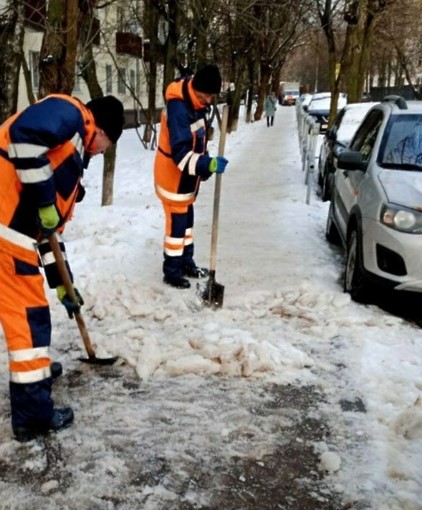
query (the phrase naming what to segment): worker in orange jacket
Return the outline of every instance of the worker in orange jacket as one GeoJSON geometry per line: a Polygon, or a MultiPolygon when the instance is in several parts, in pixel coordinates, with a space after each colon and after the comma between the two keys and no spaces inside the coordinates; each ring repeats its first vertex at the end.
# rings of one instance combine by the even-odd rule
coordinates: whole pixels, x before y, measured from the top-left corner
{"type": "Polygon", "coordinates": [[[194,214],[193,205],[199,190],[200,182],[206,180],[214,173],[223,173],[229,160],[219,156],[213,157],[207,153],[207,134],[209,126],[208,112],[215,97],[221,90],[221,78],[217,65],[207,65],[196,72],[194,76],[182,78],[173,82],[167,87],[165,95],[166,107],[162,110],[160,133],[154,168],[155,191],[163,206],[165,218],[164,255],[163,269],[164,282],[173,287],[183,289],[190,288],[190,282],[185,277],[201,278],[208,275],[208,270],[197,266],[194,260],[194,249],[193,236],[194,214]]]}
{"type": "MultiPolygon", "coordinates": [[[[53,233],[62,231],[66,222],[71,218],[75,204],[83,198],[82,176],[91,156],[102,153],[121,136],[125,116],[122,103],[112,96],[93,99],[85,105],[77,99],[63,94],[49,96],[14,115],[0,126],[0,319],[6,339],[9,357],[11,413],[12,429],[17,440],[26,441],[51,430],[58,430],[70,424],[74,417],[71,407],[55,409],[51,394],[53,376],[61,374],[61,365],[56,362],[53,374],[49,351],[51,336],[50,312],[44,289],[44,280],[39,268],[41,262],[50,288],[56,288],[58,296],[71,317],[84,302],[77,291],[79,303],[75,303],[67,296],[46,237],[53,233]]],[[[65,258],[65,248],[61,239],[60,245],[65,258]]]]}

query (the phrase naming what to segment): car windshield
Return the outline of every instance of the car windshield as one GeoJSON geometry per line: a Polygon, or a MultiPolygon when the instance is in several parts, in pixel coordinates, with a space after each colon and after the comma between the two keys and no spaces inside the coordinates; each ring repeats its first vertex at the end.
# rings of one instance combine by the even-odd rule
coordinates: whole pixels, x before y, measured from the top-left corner
{"type": "Polygon", "coordinates": [[[373,102],[369,102],[367,103],[355,103],[348,106],[344,112],[343,116],[337,131],[337,141],[344,145],[348,145],[357,129],[361,123],[366,114],[370,108],[379,103],[373,102]]]}
{"type": "Polygon", "coordinates": [[[402,170],[418,170],[422,171],[422,114],[398,115],[392,115],[389,120],[385,131],[380,150],[378,161],[380,165],[386,168],[396,168],[402,170]]]}

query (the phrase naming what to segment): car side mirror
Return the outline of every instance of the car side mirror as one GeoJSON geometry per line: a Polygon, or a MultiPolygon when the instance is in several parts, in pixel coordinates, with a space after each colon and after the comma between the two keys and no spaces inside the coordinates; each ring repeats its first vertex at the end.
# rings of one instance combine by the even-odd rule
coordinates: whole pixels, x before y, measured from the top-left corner
{"type": "Polygon", "coordinates": [[[327,139],[335,141],[336,139],[336,133],[334,129],[332,128],[330,128],[326,130],[326,135],[327,139]]]}
{"type": "Polygon", "coordinates": [[[346,170],[356,170],[365,171],[369,162],[363,160],[362,155],[359,151],[350,151],[346,150],[340,154],[337,161],[337,165],[339,169],[346,170]]]}

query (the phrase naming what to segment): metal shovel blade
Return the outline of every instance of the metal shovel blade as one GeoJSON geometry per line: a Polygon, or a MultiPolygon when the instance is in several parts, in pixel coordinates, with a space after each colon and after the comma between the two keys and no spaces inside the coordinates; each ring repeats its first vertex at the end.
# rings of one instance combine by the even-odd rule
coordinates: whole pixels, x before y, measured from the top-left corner
{"type": "Polygon", "coordinates": [[[214,272],[210,272],[210,277],[206,285],[206,287],[202,295],[202,297],[204,304],[212,308],[220,308],[223,306],[224,294],[224,285],[220,284],[215,281],[215,274],[211,274],[214,272]]]}
{"type": "Polygon", "coordinates": [[[107,365],[111,365],[115,363],[118,359],[118,357],[103,358],[99,358],[95,356],[91,357],[85,358],[79,356],[78,360],[89,364],[98,365],[103,365],[103,366],[107,365]]]}

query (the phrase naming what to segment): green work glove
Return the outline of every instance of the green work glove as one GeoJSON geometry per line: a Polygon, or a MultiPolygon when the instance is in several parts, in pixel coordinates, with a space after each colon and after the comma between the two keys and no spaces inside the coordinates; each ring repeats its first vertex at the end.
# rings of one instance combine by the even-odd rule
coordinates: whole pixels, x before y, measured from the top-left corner
{"type": "Polygon", "coordinates": [[[57,227],[60,221],[60,217],[56,208],[54,204],[44,207],[39,207],[38,211],[40,223],[40,227],[44,234],[47,236],[51,235],[57,227]]]}
{"type": "Polygon", "coordinates": [[[76,288],[73,288],[77,298],[76,304],[68,295],[64,286],[59,284],[56,289],[57,294],[60,301],[65,307],[68,314],[69,318],[73,318],[74,313],[80,313],[80,308],[84,303],[84,302],[80,294],[76,288]]]}
{"type": "Polygon", "coordinates": [[[213,173],[223,173],[225,170],[227,163],[228,165],[228,160],[225,158],[221,156],[217,156],[212,158],[209,165],[209,171],[213,173]]]}

